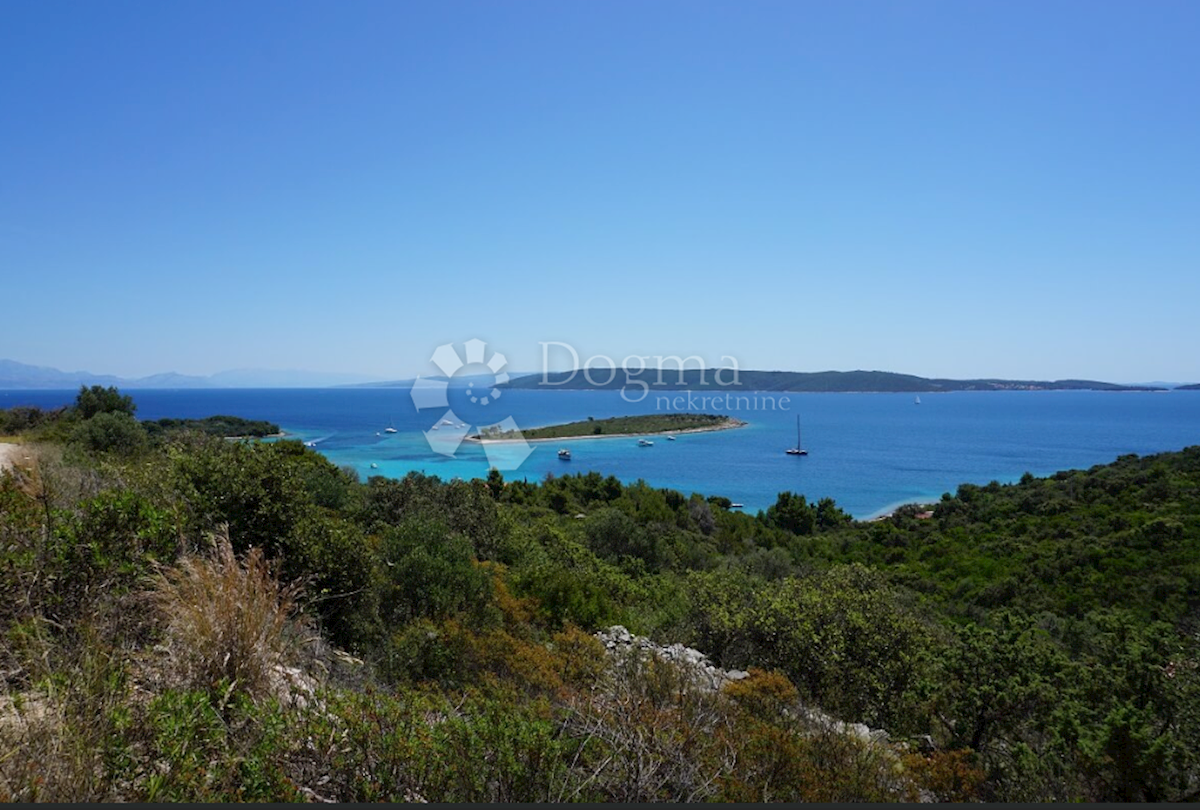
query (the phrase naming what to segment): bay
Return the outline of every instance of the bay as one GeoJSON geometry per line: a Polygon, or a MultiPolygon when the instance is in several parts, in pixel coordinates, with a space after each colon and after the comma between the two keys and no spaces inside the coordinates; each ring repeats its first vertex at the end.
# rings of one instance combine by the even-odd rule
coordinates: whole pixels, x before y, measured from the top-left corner
{"type": "MultiPolygon", "coordinates": [[[[1175,450],[1200,442],[1200,392],[1005,391],[922,394],[919,405],[911,394],[738,394],[713,402],[711,393],[667,392],[632,404],[615,391],[502,391],[500,397],[459,384],[449,387],[448,402],[454,419],[477,427],[511,417],[520,428],[620,415],[672,411],[726,413],[748,423],[743,429],[680,435],[675,442],[652,436],[653,446],[639,448],[635,437],[559,441],[534,444],[531,456],[505,477],[539,480],[546,475],[593,471],[629,482],[642,479],[655,486],[727,497],[752,511],[768,507],[780,491],[791,490],[812,499],[831,497],[858,519],[876,516],[904,503],[933,501],[963,483],[1012,482],[1026,472],[1039,475],[1111,462],[1119,456],[1175,450]],[[808,456],[787,456],[784,450],[795,445],[798,415],[808,456]],[[571,461],[560,461],[556,451],[563,446],[573,451],[571,461]]],[[[224,414],[273,421],[338,464],[351,467],[360,474],[400,477],[414,470],[446,479],[484,477],[490,460],[480,445],[465,443],[449,458],[433,452],[424,434],[447,416],[445,407],[417,411],[407,389],[323,389],[133,390],[140,419],[187,418],[224,414]]],[[[0,407],[28,404],[51,407],[72,402],[76,391],[0,391],[0,407]]]]}

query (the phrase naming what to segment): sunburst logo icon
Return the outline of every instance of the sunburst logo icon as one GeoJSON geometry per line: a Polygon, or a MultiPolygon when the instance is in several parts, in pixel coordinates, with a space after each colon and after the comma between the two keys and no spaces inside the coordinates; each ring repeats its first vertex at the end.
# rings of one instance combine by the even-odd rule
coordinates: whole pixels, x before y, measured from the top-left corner
{"type": "MultiPolygon", "coordinates": [[[[495,352],[487,359],[487,343],[477,338],[463,342],[464,354],[460,354],[453,343],[441,345],[432,353],[431,362],[446,379],[432,379],[418,376],[414,381],[410,394],[417,411],[438,410],[440,414],[434,424],[423,433],[431,449],[441,455],[456,458],[463,442],[472,431],[472,426],[460,419],[448,402],[449,380],[470,367],[484,365],[494,375],[490,385],[477,385],[473,379],[467,386],[469,402],[482,406],[492,406],[503,396],[501,386],[510,379],[505,371],[507,360],[503,354],[495,352]]],[[[524,439],[514,419],[508,416],[494,423],[503,433],[517,436],[504,441],[503,450],[491,442],[481,443],[490,466],[502,470],[516,470],[534,450],[524,439]]]]}

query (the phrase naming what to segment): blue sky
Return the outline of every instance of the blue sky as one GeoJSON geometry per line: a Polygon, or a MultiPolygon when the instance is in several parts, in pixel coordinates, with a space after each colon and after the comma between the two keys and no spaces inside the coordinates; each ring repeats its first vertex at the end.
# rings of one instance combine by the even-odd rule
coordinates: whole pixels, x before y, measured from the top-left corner
{"type": "Polygon", "coordinates": [[[351,371],[398,378],[423,372],[436,345],[480,337],[521,370],[539,367],[542,341],[568,341],[581,355],[698,355],[713,363],[732,355],[743,368],[810,370],[868,368],[938,376],[1200,380],[1200,103],[1200,4],[1193,2],[678,2],[158,2],[41,0],[0,5],[0,358],[132,376],[170,370],[198,374],[246,366],[351,371]]]}

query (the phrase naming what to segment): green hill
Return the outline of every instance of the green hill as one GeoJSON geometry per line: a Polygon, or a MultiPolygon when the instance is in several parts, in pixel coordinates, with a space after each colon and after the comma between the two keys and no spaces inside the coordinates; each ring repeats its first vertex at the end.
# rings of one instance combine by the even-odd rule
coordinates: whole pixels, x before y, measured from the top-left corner
{"type": "MultiPolygon", "coordinates": [[[[0,474],[0,620],[0,799],[12,801],[610,801],[1151,801],[1200,799],[1200,446],[1002,485],[962,485],[931,507],[906,506],[882,521],[855,522],[832,501],[782,491],[767,510],[745,515],[718,494],[685,493],[595,473],[446,481],[425,474],[363,480],[297,441],[231,442],[197,429],[167,430],[153,437],[133,417],[135,402],[114,390],[85,389],[65,412],[0,411],[22,442],[19,463],[0,474]],[[597,633],[618,624],[675,652],[671,660],[617,656],[597,633]]],[[[221,417],[209,423],[220,434],[235,422],[221,417]]]]}
{"type": "Polygon", "coordinates": [[[674,369],[637,371],[620,371],[609,381],[610,371],[599,370],[592,373],[592,377],[603,384],[595,385],[581,372],[561,372],[529,375],[513,379],[506,386],[514,389],[570,390],[593,389],[615,390],[631,386],[639,389],[644,382],[650,391],[726,389],[767,392],[881,392],[924,393],[958,391],[1051,390],[1145,391],[1164,389],[1145,386],[1128,386],[1090,380],[1065,380],[1051,381],[984,379],[961,380],[935,379],[883,371],[837,371],[803,372],[740,370],[737,375],[737,385],[730,384],[735,375],[732,369],[687,369],[682,372],[674,369]]]}

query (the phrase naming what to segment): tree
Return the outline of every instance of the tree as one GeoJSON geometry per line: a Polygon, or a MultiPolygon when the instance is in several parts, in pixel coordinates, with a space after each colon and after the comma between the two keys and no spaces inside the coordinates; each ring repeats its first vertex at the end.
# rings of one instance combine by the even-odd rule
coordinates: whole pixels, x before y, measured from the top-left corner
{"type": "Polygon", "coordinates": [[[487,487],[493,498],[498,500],[503,493],[505,484],[503,476],[499,469],[494,467],[489,469],[486,481],[487,487]]]}
{"type": "Polygon", "coordinates": [[[77,426],[71,436],[73,442],[78,444],[93,452],[114,452],[131,455],[145,447],[148,438],[145,430],[130,414],[122,412],[101,412],[77,426]]]}
{"type": "Polygon", "coordinates": [[[813,533],[816,523],[816,510],[808,504],[804,495],[785,491],[778,494],[776,503],[768,508],[765,519],[768,526],[781,528],[798,535],[809,535],[813,533]]]}
{"type": "Polygon", "coordinates": [[[102,413],[124,413],[133,418],[136,411],[136,406],[131,396],[121,394],[115,386],[105,387],[94,385],[89,388],[85,386],[81,387],[76,399],[75,407],[80,416],[86,420],[102,413]]]}

